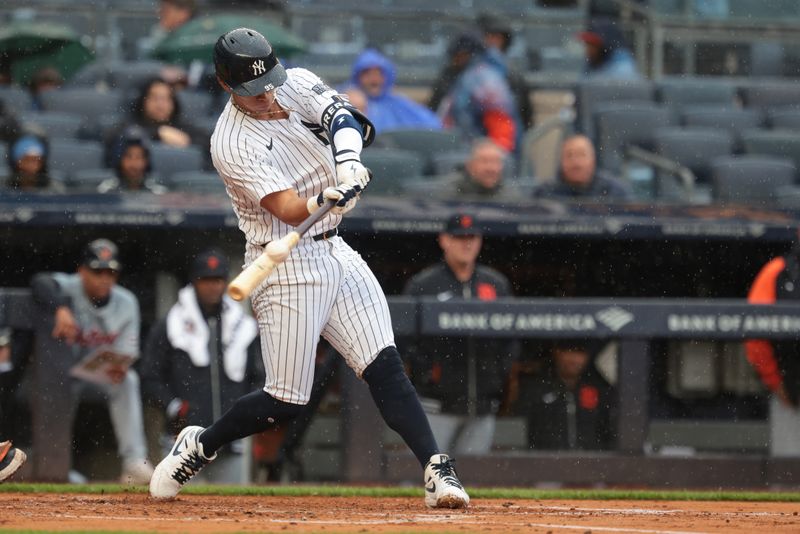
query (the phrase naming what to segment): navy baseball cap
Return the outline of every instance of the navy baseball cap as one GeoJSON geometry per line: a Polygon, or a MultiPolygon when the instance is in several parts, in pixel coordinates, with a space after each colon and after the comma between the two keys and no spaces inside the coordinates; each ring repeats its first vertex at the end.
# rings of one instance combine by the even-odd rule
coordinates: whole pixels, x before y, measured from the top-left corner
{"type": "Polygon", "coordinates": [[[482,231],[473,216],[465,214],[457,214],[447,220],[445,227],[445,233],[457,236],[478,236],[482,235],[482,231]]]}
{"type": "Polygon", "coordinates": [[[98,239],[91,242],[85,247],[82,264],[94,270],[107,269],[118,271],[121,269],[122,265],[119,260],[118,248],[114,243],[107,239],[98,239]]]}
{"type": "Polygon", "coordinates": [[[272,90],[283,84],[287,78],[286,71],[275,55],[272,46],[263,35],[254,30],[246,28],[238,28],[219,37],[214,49],[214,61],[216,73],[223,82],[230,87],[233,93],[242,96],[256,96],[272,90]]]}
{"type": "Polygon", "coordinates": [[[190,277],[193,281],[199,278],[227,278],[229,273],[229,265],[226,256],[216,249],[209,249],[196,256],[192,264],[190,271],[190,277]]]}

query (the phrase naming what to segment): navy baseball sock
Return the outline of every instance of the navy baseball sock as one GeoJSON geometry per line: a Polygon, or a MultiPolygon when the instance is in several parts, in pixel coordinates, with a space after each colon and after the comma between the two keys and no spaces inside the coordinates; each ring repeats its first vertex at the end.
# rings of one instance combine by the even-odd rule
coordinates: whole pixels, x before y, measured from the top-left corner
{"type": "Polygon", "coordinates": [[[303,405],[287,403],[274,398],[263,390],[257,390],[239,398],[229,410],[210,426],[202,432],[198,439],[202,445],[204,455],[210,457],[222,446],[233,441],[265,430],[277,423],[289,420],[298,415],[303,408],[303,405]]]}
{"type": "Polygon", "coordinates": [[[424,468],[432,455],[437,454],[439,450],[426,415],[423,410],[415,389],[406,375],[398,352],[395,347],[386,347],[365,370],[362,375],[369,387],[372,396],[384,420],[390,428],[400,435],[415,455],[424,468]]]}

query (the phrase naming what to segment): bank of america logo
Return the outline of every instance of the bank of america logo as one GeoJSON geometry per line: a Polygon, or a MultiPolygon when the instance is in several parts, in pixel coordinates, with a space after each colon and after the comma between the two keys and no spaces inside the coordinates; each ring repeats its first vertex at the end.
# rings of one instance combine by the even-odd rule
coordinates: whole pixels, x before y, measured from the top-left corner
{"type": "Polygon", "coordinates": [[[616,332],[634,320],[634,315],[627,311],[619,307],[614,306],[598,311],[595,315],[599,322],[603,324],[613,331],[616,332]]]}

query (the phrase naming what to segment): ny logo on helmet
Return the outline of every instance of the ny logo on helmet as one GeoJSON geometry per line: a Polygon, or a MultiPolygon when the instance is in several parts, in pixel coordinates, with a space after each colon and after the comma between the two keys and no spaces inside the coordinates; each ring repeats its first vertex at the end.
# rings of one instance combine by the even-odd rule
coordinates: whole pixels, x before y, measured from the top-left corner
{"type": "Polygon", "coordinates": [[[256,75],[263,74],[266,70],[263,60],[256,60],[258,61],[254,61],[251,67],[253,71],[254,75],[256,75]]]}

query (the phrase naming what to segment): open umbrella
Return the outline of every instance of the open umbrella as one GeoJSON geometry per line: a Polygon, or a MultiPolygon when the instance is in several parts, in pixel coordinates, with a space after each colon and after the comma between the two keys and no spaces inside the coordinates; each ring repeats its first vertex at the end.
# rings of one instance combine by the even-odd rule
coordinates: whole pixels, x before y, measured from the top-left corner
{"type": "Polygon", "coordinates": [[[94,59],[93,53],[81,43],[80,37],[73,29],[60,23],[40,21],[15,21],[0,27],[0,62],[9,66],[13,79],[21,84],[26,84],[37,70],[47,66],[55,67],[66,80],[81,67],[94,59]]]}
{"type": "Polygon", "coordinates": [[[194,19],[174,31],[157,44],[153,52],[153,57],[167,62],[187,64],[197,59],[209,64],[212,60],[214,46],[220,35],[237,28],[244,27],[253,29],[263,34],[273,46],[275,53],[278,57],[287,57],[305,51],[306,45],[302,39],[273,22],[262,18],[237,14],[215,14],[194,19]]]}

